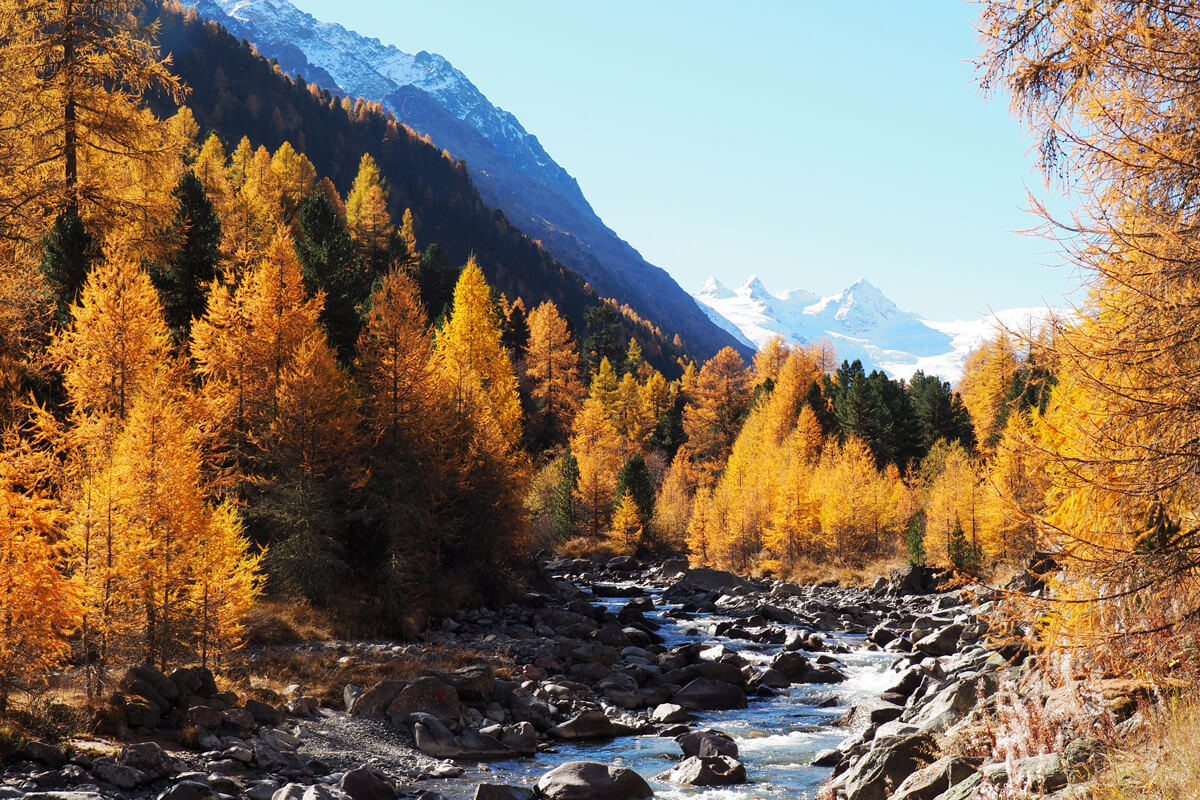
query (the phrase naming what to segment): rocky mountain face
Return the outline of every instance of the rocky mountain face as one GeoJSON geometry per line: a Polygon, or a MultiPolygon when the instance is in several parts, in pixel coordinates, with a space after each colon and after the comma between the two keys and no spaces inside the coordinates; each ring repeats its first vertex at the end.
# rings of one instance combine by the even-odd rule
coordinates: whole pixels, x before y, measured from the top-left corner
{"type": "Polygon", "coordinates": [[[957,382],[968,354],[1001,326],[1018,330],[1047,316],[1048,308],[1023,308],[994,312],[976,319],[945,322],[929,321],[912,312],[902,311],[873,284],[862,278],[838,294],[823,298],[800,288],[773,295],[755,275],[741,286],[733,291],[711,277],[694,297],[714,322],[741,339],[744,344],[758,348],[774,335],[781,335],[788,343],[809,344],[827,338],[841,359],[860,359],[867,369],[881,369],[896,377],[908,377],[918,369],[957,382]]]}
{"type": "Polygon", "coordinates": [[[396,113],[398,118],[465,163],[484,203],[502,210],[510,222],[543,244],[555,257],[581,274],[602,296],[617,298],[668,333],[678,332],[694,355],[707,357],[729,344],[747,353],[745,344],[714,324],[664,270],[651,264],[602,222],[592,209],[574,178],[548,155],[536,137],[525,130],[514,115],[492,104],[464,75],[442,56],[422,51],[413,55],[333,23],[321,22],[285,0],[198,0],[194,5],[199,14],[222,24],[234,35],[249,40],[264,57],[276,59],[283,70],[338,93],[375,100],[396,113]]]}

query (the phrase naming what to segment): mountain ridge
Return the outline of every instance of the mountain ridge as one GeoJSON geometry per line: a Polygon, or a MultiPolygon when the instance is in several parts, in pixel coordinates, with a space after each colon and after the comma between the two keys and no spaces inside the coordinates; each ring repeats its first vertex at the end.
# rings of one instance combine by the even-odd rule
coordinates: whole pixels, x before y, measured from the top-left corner
{"type": "Polygon", "coordinates": [[[867,279],[859,279],[841,292],[823,297],[803,289],[793,289],[777,294],[771,293],[756,275],[752,275],[740,286],[732,291],[714,277],[707,280],[693,297],[712,320],[739,337],[746,344],[759,348],[773,336],[780,335],[791,344],[810,344],[825,338],[833,345],[839,360],[862,360],[865,369],[880,368],[894,377],[909,378],[917,369],[957,383],[968,353],[1000,327],[1019,328],[1045,319],[1054,310],[1046,308],[1020,308],[991,312],[976,320],[930,321],[912,312],[903,311],[867,279]]]}
{"type": "Polygon", "coordinates": [[[576,179],[552,159],[535,136],[527,131],[513,114],[494,105],[444,57],[424,50],[412,55],[335,23],[323,22],[284,0],[196,0],[192,5],[200,15],[220,23],[234,35],[249,40],[264,57],[276,59],[281,69],[341,94],[374,100],[395,113],[401,120],[465,163],[484,204],[501,209],[510,222],[544,245],[557,259],[581,274],[599,294],[625,303],[666,332],[677,332],[696,355],[705,359],[724,346],[733,346],[750,356],[745,344],[711,322],[666,271],[646,261],[637,250],[606,226],[588,203],[576,179]]]}

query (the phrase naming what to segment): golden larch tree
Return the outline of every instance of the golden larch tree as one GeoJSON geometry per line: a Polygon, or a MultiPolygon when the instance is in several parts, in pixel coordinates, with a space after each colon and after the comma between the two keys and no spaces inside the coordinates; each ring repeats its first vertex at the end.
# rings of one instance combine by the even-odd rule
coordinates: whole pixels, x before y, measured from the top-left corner
{"type": "Polygon", "coordinates": [[[521,410],[516,378],[512,364],[502,343],[500,319],[491,299],[491,290],[473,256],[464,268],[456,285],[451,315],[436,337],[436,362],[449,383],[457,408],[470,408],[510,451],[517,447],[521,436],[521,410]]]}
{"type": "Polygon", "coordinates": [[[579,376],[578,352],[565,320],[561,317],[553,301],[543,301],[528,314],[529,336],[525,359],[526,368],[525,373],[531,383],[530,394],[546,421],[545,428],[553,435],[568,431],[583,392],[579,376]]]}
{"type": "Polygon", "coordinates": [[[578,464],[579,476],[576,492],[578,515],[584,522],[586,531],[593,538],[598,538],[607,527],[615,492],[617,477],[623,458],[621,437],[600,401],[590,396],[583,404],[575,419],[571,442],[571,450],[578,464]]]}

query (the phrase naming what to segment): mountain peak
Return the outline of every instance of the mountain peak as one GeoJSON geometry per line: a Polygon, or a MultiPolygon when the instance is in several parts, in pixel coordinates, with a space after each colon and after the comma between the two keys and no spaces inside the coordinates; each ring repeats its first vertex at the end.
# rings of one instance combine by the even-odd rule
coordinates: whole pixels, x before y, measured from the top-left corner
{"type": "Polygon", "coordinates": [[[710,276],[702,285],[699,294],[706,297],[710,297],[716,299],[726,299],[734,296],[734,293],[727,288],[721,281],[714,276],[710,276]]]}
{"type": "Polygon", "coordinates": [[[766,302],[774,298],[756,274],[752,274],[747,280],[739,289],[738,293],[749,297],[752,299],[766,302]]]}

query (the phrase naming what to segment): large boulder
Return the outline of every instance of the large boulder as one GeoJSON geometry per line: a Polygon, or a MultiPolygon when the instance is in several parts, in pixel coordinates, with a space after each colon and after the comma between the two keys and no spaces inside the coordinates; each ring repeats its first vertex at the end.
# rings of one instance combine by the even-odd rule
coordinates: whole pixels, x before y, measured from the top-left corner
{"type": "Polygon", "coordinates": [[[355,697],[352,704],[347,709],[352,716],[382,716],[402,690],[408,685],[406,681],[388,679],[380,681],[371,688],[355,697]]]}
{"type": "Polygon", "coordinates": [[[939,754],[937,743],[929,733],[914,734],[876,738],[867,754],[863,757],[841,778],[846,796],[860,800],[884,800],[904,779],[917,770],[936,760],[939,754]]]}
{"type": "Polygon", "coordinates": [[[696,678],[679,690],[672,699],[673,702],[689,710],[718,710],[746,708],[748,704],[745,693],[741,687],[722,681],[706,678],[696,678]]]}
{"type": "Polygon", "coordinates": [[[949,655],[955,652],[958,646],[960,638],[964,630],[964,625],[955,623],[937,630],[918,640],[914,644],[915,648],[926,655],[935,657],[949,655]]]}
{"type": "Polygon", "coordinates": [[[722,732],[711,730],[689,732],[676,737],[675,741],[679,744],[686,757],[699,757],[728,756],[736,759],[739,754],[738,747],[732,738],[722,732]]]}
{"type": "Polygon", "coordinates": [[[934,590],[934,571],[927,567],[919,565],[909,565],[893,571],[887,582],[886,594],[893,596],[901,596],[919,594],[928,594],[934,590]]]}
{"type": "Polygon", "coordinates": [[[811,668],[811,664],[806,657],[796,652],[783,652],[775,656],[770,665],[771,669],[781,674],[793,683],[800,682],[811,668]]]}
{"type": "Polygon", "coordinates": [[[379,774],[371,770],[365,765],[344,773],[338,784],[339,789],[352,800],[395,800],[397,793],[396,789],[379,774]]]}
{"type": "MultiPolygon", "coordinates": [[[[453,729],[461,728],[466,718],[466,709],[460,700],[456,690],[451,686],[436,678],[427,676],[417,679],[400,690],[393,701],[387,707],[386,714],[393,723],[398,724],[409,722],[413,713],[431,714],[453,729]]],[[[362,703],[362,697],[356,707],[362,703]]]]}
{"type": "Polygon", "coordinates": [[[523,787],[508,785],[483,783],[476,786],[472,800],[534,800],[535,794],[533,790],[523,787]]]}
{"type": "Polygon", "coordinates": [[[709,756],[705,757],[693,756],[687,758],[658,777],[663,780],[678,784],[696,786],[722,786],[746,783],[746,771],[743,764],[730,756],[709,756]]]}
{"type": "Polygon", "coordinates": [[[462,755],[463,751],[461,738],[457,737],[434,715],[418,712],[411,714],[415,742],[417,749],[426,754],[438,758],[454,758],[462,755]]]}
{"type": "Polygon", "coordinates": [[[729,593],[733,590],[753,588],[751,584],[733,573],[705,568],[687,569],[681,581],[696,591],[704,591],[729,593]]]}
{"type": "Polygon", "coordinates": [[[617,734],[613,724],[602,711],[583,711],[574,717],[550,729],[549,734],[558,738],[571,740],[612,738],[617,734]]]}
{"type": "Polygon", "coordinates": [[[436,677],[454,688],[460,700],[468,704],[486,704],[492,700],[494,692],[495,682],[494,672],[490,666],[485,664],[474,664],[445,673],[440,673],[436,677]]]}
{"type": "Polygon", "coordinates": [[[547,800],[638,800],[653,797],[653,791],[642,777],[632,770],[593,762],[576,761],[563,764],[542,776],[536,784],[537,793],[547,800]]]}
{"type": "Polygon", "coordinates": [[[961,783],[977,773],[975,767],[968,761],[960,756],[948,755],[914,772],[903,781],[892,796],[890,800],[932,800],[942,793],[961,783]]]}
{"type": "Polygon", "coordinates": [[[169,775],[173,775],[179,771],[179,764],[161,746],[153,742],[144,742],[123,747],[118,754],[116,760],[121,766],[130,767],[141,771],[150,781],[169,775]]]}

